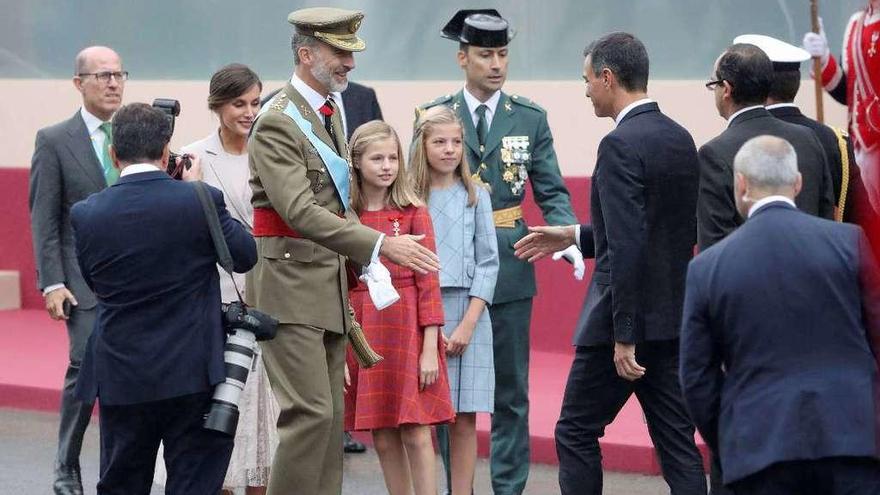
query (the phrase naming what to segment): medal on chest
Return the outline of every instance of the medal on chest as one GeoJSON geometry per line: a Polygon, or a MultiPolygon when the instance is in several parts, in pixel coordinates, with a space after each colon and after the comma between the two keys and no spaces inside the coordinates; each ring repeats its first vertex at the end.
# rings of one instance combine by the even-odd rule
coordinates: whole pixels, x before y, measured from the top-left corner
{"type": "Polygon", "coordinates": [[[396,237],[400,235],[400,221],[403,216],[399,215],[393,215],[388,217],[389,222],[391,222],[392,230],[392,235],[396,237]]]}
{"type": "Polygon", "coordinates": [[[501,150],[502,172],[502,180],[508,184],[513,195],[518,196],[522,195],[524,191],[525,183],[528,178],[527,164],[530,160],[529,144],[529,140],[528,136],[506,136],[502,138],[501,150]]]}

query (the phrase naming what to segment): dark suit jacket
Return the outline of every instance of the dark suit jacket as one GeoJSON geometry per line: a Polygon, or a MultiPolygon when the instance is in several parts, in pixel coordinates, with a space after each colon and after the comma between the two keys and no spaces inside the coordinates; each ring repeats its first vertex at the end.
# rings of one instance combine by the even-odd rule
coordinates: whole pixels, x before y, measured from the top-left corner
{"type": "MultiPolygon", "coordinates": [[[[835,206],[839,204],[843,182],[843,172],[839,141],[834,131],[828,126],[806,116],[796,107],[787,106],[768,109],[772,115],[784,121],[807,127],[813,130],[825,152],[832,182],[835,206]]],[[[857,166],[851,141],[848,137],[846,141],[849,169],[848,185],[843,215],[843,220],[852,223],[857,222],[857,210],[854,206],[857,202],[867,197],[861,178],[859,167],[857,166]]]]}
{"type": "MultiPolygon", "coordinates": [[[[342,94],[343,104],[345,116],[347,133],[346,138],[349,139],[356,128],[363,124],[372,120],[383,120],[382,113],[375,92],[372,88],[350,81],[347,88],[342,94]]],[[[274,97],[282,89],[280,88],[271,92],[261,100],[261,105],[264,105],[274,97]]]]}
{"type": "Polygon", "coordinates": [[[107,187],[101,165],[94,151],[86,125],[78,109],[71,118],[53,126],[42,129],[37,133],[30,174],[29,204],[37,274],[37,288],[41,290],[50,285],[63,283],[74,295],[82,309],[93,308],[96,303],[94,296],[84,282],[76,258],[72,228],[69,219],[70,210],[73,204],[107,187]]]}
{"type": "Polygon", "coordinates": [[[874,388],[878,372],[866,334],[866,322],[870,323],[871,335],[877,336],[879,292],[864,280],[876,268],[859,227],[850,224],[836,223],[805,214],[780,201],[760,208],[746,223],[727,238],[698,255],[689,266],[681,340],[680,373],[684,397],[692,419],[709,446],[720,455],[725,484],[743,478],[776,462],[837,456],[876,456],[874,388]]]}
{"type": "Polygon", "coordinates": [[[596,257],[596,265],[574,338],[575,345],[586,346],[674,339],[678,337],[687,263],[691,259],[696,238],[695,216],[698,188],[698,159],[693,139],[685,129],[660,112],[657,103],[648,103],[633,108],[614,130],[601,141],[591,187],[591,225],[581,225],[581,247],[585,257],[596,257]]]}
{"type": "Polygon", "coordinates": [[[775,118],[765,108],[756,108],[738,115],[724,132],[701,147],[699,151],[700,163],[700,188],[698,210],[698,239],[700,250],[704,250],[729,234],[744,222],[736,208],[733,194],[733,163],[735,155],[746,141],[757,136],[770,135],[786,139],[797,152],[798,167],[803,179],[803,187],[795,202],[800,209],[808,213],[830,219],[834,212],[834,199],[830,170],[822,147],[814,133],[802,126],[788,123],[775,118]]]}
{"type": "MultiPolygon", "coordinates": [[[[192,184],[173,180],[162,171],[128,174],[111,187],[76,204],[71,211],[71,219],[76,236],[77,255],[86,281],[99,301],[96,327],[89,341],[77,387],[78,397],[90,403],[97,394],[104,405],[121,405],[153,401],[206,391],[224,379],[223,348],[225,337],[220,318],[220,291],[215,252],[203,211],[192,184]]],[[[256,263],[255,242],[242,225],[229,216],[220,191],[209,186],[237,273],[247,271],[256,263]]]]}
{"type": "Polygon", "coordinates": [[[356,128],[365,123],[374,120],[382,120],[383,116],[374,90],[372,88],[350,81],[347,88],[342,94],[347,132],[347,138],[350,139],[352,134],[356,128]]]}

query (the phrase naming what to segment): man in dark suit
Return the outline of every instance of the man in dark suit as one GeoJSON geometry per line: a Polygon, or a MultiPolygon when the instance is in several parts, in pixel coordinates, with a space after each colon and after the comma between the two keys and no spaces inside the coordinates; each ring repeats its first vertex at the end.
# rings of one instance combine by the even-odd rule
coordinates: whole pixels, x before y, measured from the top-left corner
{"type": "Polygon", "coordinates": [[[866,332],[877,342],[880,337],[880,295],[877,284],[877,268],[860,228],[816,218],[795,209],[794,199],[801,186],[795,151],[788,142],[769,135],[748,140],[735,157],[735,194],[738,211],[748,219],[742,227],[692,261],[688,270],[681,342],[681,382],[687,406],[703,438],[720,457],[724,482],[736,495],[793,494],[803,495],[880,494],[880,464],[877,460],[875,389],[877,385],[877,367],[866,332]]]}
{"type": "Polygon", "coordinates": [[[91,416],[92,404],[80,403],[73,395],[85,347],[95,321],[95,297],[84,282],[75,258],[73,234],[68,218],[71,205],[113,183],[117,176],[107,153],[112,133],[109,120],[120,105],[127,76],[119,56],[109,48],[96,46],[84,49],[76,57],[73,84],[82,95],[83,106],[71,118],[53,126],[42,129],[37,133],[30,175],[29,203],[38,285],[44,296],[47,310],[51,318],[66,321],[69,340],[69,361],[63,385],[60,412],[59,440],[55,463],[54,492],[59,495],[82,495],[79,459],[83,436],[91,416]]]}
{"type": "Polygon", "coordinates": [[[647,98],[648,56],[641,42],[627,33],[612,33],[593,43],[585,52],[584,77],[597,117],[612,117],[618,126],[600,142],[591,195],[591,225],[530,228],[533,232],[515,245],[519,257],[537,259],[577,242],[585,257],[596,257],[595,270],[574,339],[576,352],[566,387],[561,414],[556,429],[556,445],[560,463],[559,478],[562,494],[602,494],[602,471],[599,439],[633,392],[644,409],[651,437],[657,448],[663,474],[674,495],[706,494],[706,484],[701,457],[694,442],[694,428],[685,411],[678,380],[678,337],[686,268],[695,244],[695,216],[698,187],[698,160],[693,139],[685,129],[661,113],[657,104],[647,98]]]}
{"type": "Polygon", "coordinates": [[[767,54],[773,65],[770,90],[766,102],[766,108],[775,117],[788,122],[810,128],[816,135],[826,155],[833,187],[835,210],[835,219],[855,223],[860,209],[855,206],[867,201],[867,196],[856,161],[851,141],[844,130],[837,130],[804,115],[794,102],[800,86],[801,77],[800,64],[810,58],[810,54],[803,49],[768,36],[758,35],[745,35],[735,38],[734,43],[747,43],[755,45],[767,54]]]}
{"type": "MultiPolygon", "coordinates": [[[[147,494],[150,490],[158,445],[164,442],[168,494],[219,493],[231,453],[232,438],[203,428],[203,417],[210,403],[213,386],[225,379],[223,352],[225,335],[221,322],[220,293],[215,250],[204,212],[192,183],[174,181],[164,172],[169,158],[170,127],[163,113],[145,104],[135,103],[121,108],[113,118],[114,138],[110,154],[121,175],[115,185],[74,205],[70,216],[75,235],[77,256],[85,280],[98,299],[98,315],[94,332],[89,340],[76,393],[85,403],[100,398],[101,468],[98,494],[147,494]]],[[[220,191],[209,187],[236,272],[244,273],[256,263],[256,244],[245,228],[229,216],[220,191]]],[[[201,170],[196,162],[184,175],[184,180],[198,180],[201,170]]]]}
{"type": "Polygon", "coordinates": [[[347,138],[350,139],[352,134],[356,128],[367,122],[374,120],[383,120],[381,109],[374,89],[351,81],[350,80],[347,88],[341,92],[341,96],[342,104],[338,106],[344,117],[344,125],[347,138]]]}
{"type": "Polygon", "coordinates": [[[763,107],[770,89],[773,71],[772,63],[762,50],[752,44],[733,44],[716,61],[713,78],[705,86],[714,92],[716,107],[720,115],[729,122],[726,130],[700,148],[700,190],[697,214],[699,248],[703,250],[722,239],[744,222],[735,207],[732,185],[732,159],[744,142],[753,137],[766,134],[784,138],[792,144],[797,152],[798,165],[804,184],[796,202],[798,207],[807,213],[831,219],[834,212],[833,190],[829,167],[821,145],[813,132],[799,125],[787,123],[775,118],[763,107]]]}

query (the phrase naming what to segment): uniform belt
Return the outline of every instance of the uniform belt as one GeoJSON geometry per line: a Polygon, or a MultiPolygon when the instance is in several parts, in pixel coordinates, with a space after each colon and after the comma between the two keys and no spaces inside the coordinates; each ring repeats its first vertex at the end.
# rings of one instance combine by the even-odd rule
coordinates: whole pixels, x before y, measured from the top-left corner
{"type": "Polygon", "coordinates": [[[514,228],[516,220],[523,218],[523,213],[522,208],[520,205],[512,207],[493,211],[493,219],[496,227],[510,228],[514,228]]]}
{"type": "Polygon", "coordinates": [[[302,235],[289,227],[275,210],[271,208],[254,208],[253,237],[281,237],[302,238],[302,235]]]}

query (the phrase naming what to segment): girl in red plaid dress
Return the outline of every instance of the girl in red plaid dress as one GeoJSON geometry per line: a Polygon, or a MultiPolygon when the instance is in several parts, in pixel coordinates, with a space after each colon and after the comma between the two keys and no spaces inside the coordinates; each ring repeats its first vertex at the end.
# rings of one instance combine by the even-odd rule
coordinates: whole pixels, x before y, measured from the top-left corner
{"type": "MultiPolygon", "coordinates": [[[[380,312],[375,308],[363,283],[351,290],[350,298],[355,314],[374,350],[384,357],[384,361],[370,369],[360,369],[350,349],[347,358],[347,390],[345,396],[345,430],[371,430],[389,494],[437,494],[435,458],[429,425],[449,423],[454,417],[447,375],[443,344],[438,328],[445,323],[438,274],[422,274],[392,263],[383,257],[381,261],[390,271],[393,285],[400,295],[401,300],[380,312]]],[[[413,193],[406,178],[401,145],[393,129],[382,121],[372,121],[361,126],[352,135],[350,148],[353,167],[352,205],[363,223],[389,236],[412,234],[424,237],[423,244],[435,251],[434,233],[429,213],[413,193]]]]}

